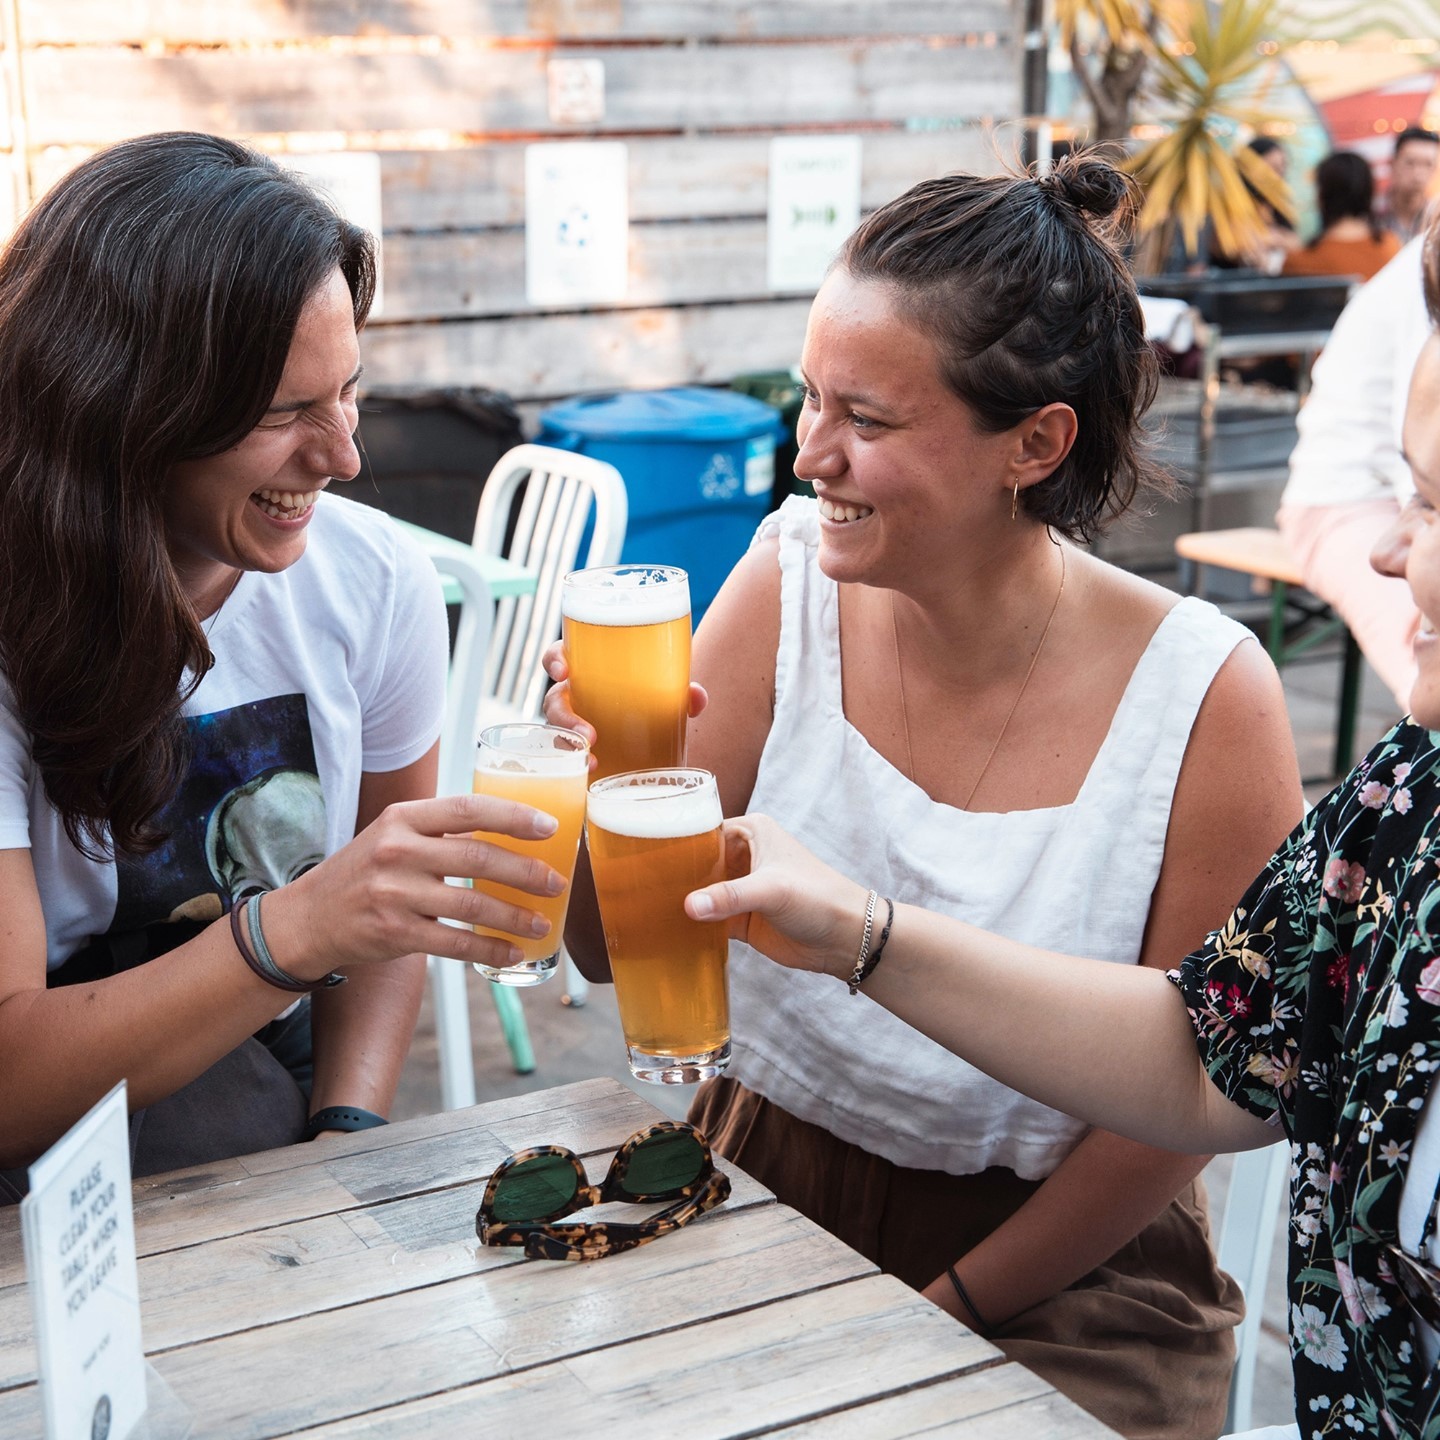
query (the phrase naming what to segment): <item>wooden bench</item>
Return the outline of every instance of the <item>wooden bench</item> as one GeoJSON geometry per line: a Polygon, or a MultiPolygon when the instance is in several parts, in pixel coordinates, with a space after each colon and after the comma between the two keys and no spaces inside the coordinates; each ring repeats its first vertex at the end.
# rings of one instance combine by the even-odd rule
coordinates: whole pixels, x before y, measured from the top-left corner
{"type": "Polygon", "coordinates": [[[1360,649],[1343,620],[1327,604],[1305,590],[1303,577],[1280,532],[1259,526],[1181,534],[1174,544],[1178,556],[1198,567],[1216,567],[1251,576],[1257,593],[1269,593],[1271,601],[1267,648],[1278,670],[1336,635],[1343,635],[1342,675],[1337,714],[1333,775],[1344,775],[1352,766],[1361,669],[1360,649]]]}

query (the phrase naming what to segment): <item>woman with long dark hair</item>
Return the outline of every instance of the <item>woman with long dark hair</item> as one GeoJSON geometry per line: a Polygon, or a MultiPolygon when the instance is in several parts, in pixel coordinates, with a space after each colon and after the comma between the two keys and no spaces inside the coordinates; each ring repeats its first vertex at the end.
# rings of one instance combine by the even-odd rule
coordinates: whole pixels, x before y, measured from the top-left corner
{"type": "MultiPolygon", "coordinates": [[[[847,242],[813,303],[802,359],[805,390],[796,473],[814,481],[818,500],[792,499],[768,521],[708,612],[696,638],[694,672],[710,699],[693,724],[690,761],[715,772],[727,814],[771,813],[839,869],[870,873],[886,893],[1053,949],[1067,946],[1121,966],[1165,964],[1222,918],[1231,896],[1300,813],[1299,783],[1277,676],[1252,636],[1201,601],[1179,597],[1103,562],[1082,547],[1157,480],[1138,429],[1157,382],[1134,286],[1119,249],[1135,190],[1113,166],[1082,153],[1042,178],[954,175],[924,182],[866,218],[847,242]]],[[[733,1062],[702,1089],[691,1115],[724,1156],[1129,1436],[1213,1438],[1224,1414],[1239,1297],[1209,1253],[1199,1156],[1176,1157],[1084,1127],[993,1082],[872,1002],[731,947],[733,1062]]],[[[583,965],[604,964],[577,884],[571,951],[583,965]]],[[[579,725],[557,686],[551,717],[579,725]]]]}
{"type": "Polygon", "coordinates": [[[358,337],[375,287],[372,243],[293,174],[238,144],[203,134],[163,134],[120,143],[76,167],[33,209],[0,258],[0,749],[0,1166],[25,1165],[122,1077],[128,1081],[136,1169],[141,1173],[384,1121],[418,1007],[425,953],[506,960],[515,948],[438,922],[436,915],[523,929],[533,917],[444,882],[444,876],[492,872],[539,894],[556,881],[549,871],[468,840],[473,829],[537,835],[549,821],[521,807],[433,797],[447,649],[443,608],[429,562],[379,513],[326,493],[357,472],[358,337]]]}

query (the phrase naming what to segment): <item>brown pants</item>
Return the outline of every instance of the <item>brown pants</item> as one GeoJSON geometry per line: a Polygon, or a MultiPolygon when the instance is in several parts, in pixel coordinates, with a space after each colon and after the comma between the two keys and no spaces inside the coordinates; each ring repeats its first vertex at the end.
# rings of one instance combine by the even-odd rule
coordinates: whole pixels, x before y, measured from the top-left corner
{"type": "MultiPolygon", "coordinates": [[[[1007,1357],[1024,1365],[1130,1440],[1213,1440],[1222,1430],[1234,1352],[1233,1328],[1244,1315],[1238,1287],[1213,1262],[1203,1188],[1197,1180],[1137,1237],[1075,1285],[1011,1319],[988,1337],[1007,1357]]],[[[793,1116],[732,1080],[721,1078],[702,1086],[689,1116],[716,1150],[888,1273],[920,1290],[1009,1217],[1039,1186],[1001,1168],[964,1176],[898,1167],[793,1116]]]]}

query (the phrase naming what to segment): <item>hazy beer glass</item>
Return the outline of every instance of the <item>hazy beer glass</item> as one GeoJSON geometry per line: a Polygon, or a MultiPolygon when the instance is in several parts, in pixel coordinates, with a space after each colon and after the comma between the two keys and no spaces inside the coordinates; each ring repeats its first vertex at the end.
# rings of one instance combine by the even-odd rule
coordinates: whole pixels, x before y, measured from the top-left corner
{"type": "Polygon", "coordinates": [[[686,571],[672,567],[632,564],[576,571],[566,575],[563,588],[564,644],[570,678],[572,710],[595,727],[597,777],[642,769],[684,765],[691,641],[689,586],[686,571]]]}
{"type": "Polygon", "coordinates": [[[543,938],[519,937],[476,924],[476,933],[500,936],[519,945],[524,959],[511,967],[492,967],[477,963],[472,967],[484,977],[498,983],[521,986],[542,983],[554,972],[559,954],[579,840],[584,818],[588,768],[588,746],[583,738],[573,732],[536,723],[515,723],[486,728],[478,738],[473,792],[518,801],[556,817],[559,827],[550,837],[530,842],[478,830],[474,836],[516,853],[540,857],[567,878],[567,887],[557,896],[537,896],[485,879],[475,879],[474,887],[494,897],[540,913],[551,921],[552,928],[543,938]]]}
{"type": "Polygon", "coordinates": [[[686,894],[724,878],[722,813],[713,775],[701,770],[671,769],[626,773],[594,782],[587,801],[587,841],[618,1006],[632,1072],[640,1079],[662,1083],[693,1083],[722,1072],[730,1056],[726,927],[692,921],[682,909],[686,894]]]}

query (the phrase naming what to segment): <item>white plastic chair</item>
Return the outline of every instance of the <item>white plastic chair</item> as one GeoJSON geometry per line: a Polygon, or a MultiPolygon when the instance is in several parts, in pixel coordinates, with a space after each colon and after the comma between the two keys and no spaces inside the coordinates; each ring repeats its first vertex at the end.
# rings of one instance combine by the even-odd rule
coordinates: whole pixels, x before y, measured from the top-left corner
{"type": "MultiPolygon", "coordinates": [[[[547,681],[540,662],[544,649],[561,634],[562,580],[568,571],[618,563],[629,517],[625,484],[617,468],[597,459],[550,447],[526,444],[511,449],[496,462],[485,484],[478,507],[473,542],[475,549],[508,557],[537,573],[537,588],[532,595],[500,598],[496,606],[480,710],[481,724],[538,718],[547,681]],[[593,522],[584,558],[578,556],[587,524],[593,522]]],[[[562,956],[566,1003],[583,1005],[589,987],[567,955],[562,956]]]]}
{"type": "Polygon", "coordinates": [[[1290,1148],[1283,1140],[1264,1148],[1235,1154],[1217,1245],[1218,1264],[1240,1284],[1247,1312],[1236,1332],[1237,1351],[1225,1423],[1225,1433],[1250,1429],[1259,1330],[1278,1216],[1287,1199],[1290,1148]]]}
{"type": "MultiPolygon", "coordinates": [[[[439,794],[468,794],[473,778],[474,719],[481,698],[493,611],[488,585],[477,566],[452,549],[428,548],[430,561],[441,574],[451,576],[461,588],[463,599],[447,687],[446,707],[439,752],[439,794]]],[[[430,956],[429,967],[433,989],[443,1108],[452,1109],[475,1104],[477,1098],[464,965],[449,958],[430,956]]],[[[519,997],[506,987],[490,986],[516,1072],[529,1074],[536,1066],[519,997]]]]}
{"type": "Polygon", "coordinates": [[[561,634],[562,577],[571,570],[616,564],[624,543],[629,503],[621,473],[606,462],[551,447],[527,444],[510,449],[494,466],[481,494],[472,543],[477,550],[508,557],[537,573],[537,588],[532,595],[501,598],[496,607],[481,710],[526,719],[539,715],[547,681],[539,663],[544,649],[561,634]],[[593,513],[594,522],[585,556],[579,559],[580,544],[593,513]]]}

